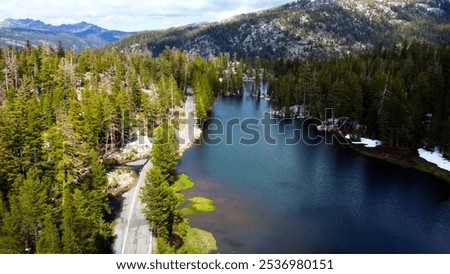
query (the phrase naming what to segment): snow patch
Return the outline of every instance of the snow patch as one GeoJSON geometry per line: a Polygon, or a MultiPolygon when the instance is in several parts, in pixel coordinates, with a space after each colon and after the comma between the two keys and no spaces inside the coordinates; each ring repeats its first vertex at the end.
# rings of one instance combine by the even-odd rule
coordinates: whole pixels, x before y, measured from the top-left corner
{"type": "MultiPolygon", "coordinates": [[[[370,148],[374,148],[382,145],[382,141],[378,140],[376,140],[365,138],[361,138],[361,141],[359,142],[351,142],[354,144],[358,144],[365,145],[365,147],[370,148]]],[[[346,137],[351,137],[348,135],[344,138],[348,139],[350,139],[346,137]]]]}
{"type": "Polygon", "coordinates": [[[136,174],[132,169],[124,167],[121,167],[107,173],[108,185],[108,192],[113,193],[119,193],[124,190],[126,190],[132,187],[136,182],[137,175],[136,174]]]}
{"type": "Polygon", "coordinates": [[[133,142],[127,144],[125,148],[121,151],[123,154],[131,156],[132,159],[138,159],[147,158],[150,153],[152,149],[152,144],[149,137],[144,135],[138,135],[136,140],[133,142]]]}
{"type": "Polygon", "coordinates": [[[137,136],[136,140],[132,142],[126,144],[125,147],[115,152],[109,156],[109,158],[118,160],[119,162],[126,161],[130,161],[149,158],[152,150],[152,145],[151,141],[149,137],[145,135],[139,135],[138,131],[135,136],[137,136]]]}
{"type": "MultiPolygon", "coordinates": [[[[302,118],[302,119],[307,118],[305,114],[307,114],[309,112],[307,107],[306,107],[303,105],[296,105],[289,108],[289,110],[291,115],[287,117],[291,117],[302,118]]],[[[287,116],[286,109],[285,107],[284,107],[279,110],[273,110],[273,109],[266,112],[270,115],[278,116],[283,118],[287,116]]],[[[267,95],[266,100],[269,101],[271,100],[270,97],[269,98],[267,95]]]]}
{"type": "Polygon", "coordinates": [[[450,171],[450,161],[444,158],[444,157],[441,152],[437,149],[436,148],[434,152],[428,151],[424,149],[418,149],[419,156],[428,162],[436,164],[438,167],[448,171],[450,171]]]}

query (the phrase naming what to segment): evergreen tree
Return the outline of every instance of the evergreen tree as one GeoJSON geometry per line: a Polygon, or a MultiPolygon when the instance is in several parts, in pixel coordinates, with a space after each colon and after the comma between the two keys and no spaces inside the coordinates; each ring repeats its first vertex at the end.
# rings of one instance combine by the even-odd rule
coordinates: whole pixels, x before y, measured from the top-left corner
{"type": "MultiPolygon", "coordinates": [[[[214,68],[210,68],[203,59],[197,58],[191,67],[191,73],[192,85],[194,94],[195,102],[195,114],[197,118],[202,119],[207,118],[208,113],[212,107],[214,102],[215,96],[212,86],[217,86],[213,81],[218,78],[214,68]]],[[[233,80],[233,87],[236,87],[236,82],[237,81],[233,80]]]]}
{"type": "Polygon", "coordinates": [[[61,58],[65,57],[65,51],[62,41],[58,41],[57,54],[59,58],[61,58]]]}
{"type": "Polygon", "coordinates": [[[24,253],[27,251],[26,248],[27,247],[22,236],[20,224],[20,216],[16,209],[16,201],[10,201],[11,207],[11,211],[9,212],[6,207],[1,198],[0,199],[0,253],[7,254],[15,254],[24,253]]]}
{"type": "Polygon", "coordinates": [[[144,210],[144,214],[149,221],[152,228],[153,228],[156,235],[168,242],[173,230],[173,226],[180,222],[179,202],[176,195],[169,185],[165,178],[166,177],[156,165],[148,172],[146,185],[142,188],[141,199],[146,205],[144,210]]]}
{"type": "Polygon", "coordinates": [[[175,132],[173,125],[167,122],[165,122],[155,130],[154,137],[152,153],[152,162],[154,166],[159,168],[164,179],[170,186],[175,182],[176,176],[176,168],[178,160],[180,156],[178,151],[179,145],[175,132]]]}
{"type": "Polygon", "coordinates": [[[176,140],[175,133],[173,126],[166,122],[155,130],[155,136],[152,153],[152,161],[154,165],[147,175],[146,183],[141,192],[141,199],[146,205],[143,211],[150,224],[154,230],[155,234],[165,242],[168,243],[173,231],[174,226],[181,223],[182,219],[179,208],[180,202],[174,190],[170,187],[174,182],[177,162],[179,157],[178,150],[178,141],[176,140]]]}
{"type": "Polygon", "coordinates": [[[80,241],[84,239],[77,239],[76,234],[75,227],[75,223],[74,225],[75,220],[74,205],[72,200],[72,196],[68,187],[66,187],[63,192],[62,215],[62,237],[61,241],[63,246],[62,252],[66,254],[82,254],[82,248],[79,244],[79,240],[80,241]]]}
{"type": "Polygon", "coordinates": [[[37,245],[36,252],[42,254],[56,254],[61,253],[61,241],[58,228],[53,221],[53,217],[50,213],[45,216],[45,221],[44,221],[42,230],[40,231],[39,238],[37,245]]]}
{"type": "Polygon", "coordinates": [[[20,213],[22,235],[27,244],[27,248],[34,252],[36,250],[36,246],[39,236],[39,231],[42,229],[43,219],[49,209],[49,205],[47,204],[48,198],[48,190],[41,180],[37,177],[37,173],[34,169],[27,172],[27,178],[24,180],[17,180],[16,184],[21,184],[18,186],[17,209],[20,213]]]}

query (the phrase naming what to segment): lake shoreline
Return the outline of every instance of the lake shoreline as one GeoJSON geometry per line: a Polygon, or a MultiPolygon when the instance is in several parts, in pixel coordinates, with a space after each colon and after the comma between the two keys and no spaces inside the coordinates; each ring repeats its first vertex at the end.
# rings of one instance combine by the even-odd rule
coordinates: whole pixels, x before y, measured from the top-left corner
{"type": "Polygon", "coordinates": [[[211,232],[198,228],[190,226],[191,221],[190,217],[199,214],[216,211],[217,207],[212,200],[202,197],[198,197],[186,198],[185,191],[195,188],[195,183],[185,174],[179,174],[178,179],[172,187],[177,194],[180,200],[180,208],[181,212],[184,217],[184,223],[175,230],[175,233],[179,239],[181,245],[175,248],[175,254],[210,254],[218,250],[216,240],[214,236],[211,232]]]}
{"type": "MultiPolygon", "coordinates": [[[[192,216],[192,225],[210,231],[216,238],[219,253],[295,254],[304,253],[393,253],[448,252],[448,214],[450,189],[447,184],[434,176],[393,165],[361,155],[348,146],[340,145],[331,134],[315,131],[313,120],[303,123],[302,119],[294,119],[290,122],[272,115],[276,122],[270,128],[271,137],[276,140],[275,146],[263,140],[252,145],[239,144],[239,140],[250,137],[243,126],[224,136],[237,146],[229,146],[225,141],[213,146],[201,141],[184,154],[178,166],[178,172],[187,174],[198,183],[194,189],[185,195],[189,198],[200,196],[210,198],[216,202],[218,211],[206,215],[192,216]],[[291,145],[285,141],[293,136],[297,142],[291,145]],[[444,241],[434,242],[438,236],[444,241]]],[[[270,102],[245,96],[241,98],[220,98],[210,116],[224,124],[233,119],[267,119],[266,110],[270,108],[270,102]]],[[[261,136],[267,136],[267,128],[262,122],[251,128],[261,136]]],[[[204,127],[204,138],[216,133],[213,128],[204,127]]]]}
{"type": "Polygon", "coordinates": [[[361,155],[366,156],[381,161],[393,164],[404,168],[411,169],[431,175],[445,182],[450,185],[450,172],[439,167],[435,164],[427,161],[419,156],[417,149],[407,148],[398,148],[382,145],[374,147],[367,147],[363,144],[355,144],[343,137],[343,134],[327,133],[338,139],[341,147],[349,149],[361,155]]]}
{"type": "Polygon", "coordinates": [[[413,169],[425,173],[429,174],[444,181],[450,185],[450,173],[445,170],[440,168],[436,165],[425,160],[419,157],[417,150],[408,148],[395,148],[384,146],[379,146],[375,148],[367,148],[361,145],[348,144],[341,147],[345,147],[362,155],[385,162],[391,163],[404,168],[413,169]]]}

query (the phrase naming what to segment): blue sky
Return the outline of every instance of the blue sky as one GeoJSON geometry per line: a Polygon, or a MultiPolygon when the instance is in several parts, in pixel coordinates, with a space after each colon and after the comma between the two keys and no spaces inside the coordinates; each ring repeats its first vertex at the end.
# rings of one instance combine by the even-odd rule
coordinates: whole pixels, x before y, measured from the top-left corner
{"type": "Polygon", "coordinates": [[[129,31],[134,31],[165,28],[193,23],[219,21],[238,14],[256,11],[277,6],[294,1],[292,0],[197,0],[192,1],[186,0],[152,0],[144,1],[122,0],[2,0],[0,7],[0,20],[8,18],[19,19],[32,18],[56,25],[85,21],[96,24],[104,28],[129,31]]]}

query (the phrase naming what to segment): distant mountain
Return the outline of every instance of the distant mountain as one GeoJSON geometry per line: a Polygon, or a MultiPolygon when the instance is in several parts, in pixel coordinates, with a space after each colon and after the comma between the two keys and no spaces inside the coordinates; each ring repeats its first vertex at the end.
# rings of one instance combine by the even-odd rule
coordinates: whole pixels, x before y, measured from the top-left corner
{"type": "Polygon", "coordinates": [[[375,47],[379,44],[390,46],[407,39],[420,40],[435,44],[450,45],[450,8],[449,0],[410,0],[406,1],[388,0],[300,0],[282,6],[263,11],[237,16],[221,22],[172,28],[165,30],[144,32],[124,39],[109,46],[120,50],[133,51],[148,49],[157,55],[167,47],[173,47],[204,56],[215,55],[221,52],[237,53],[241,56],[259,56],[267,58],[275,58],[290,59],[300,57],[332,55],[339,55],[375,47]]]}
{"type": "Polygon", "coordinates": [[[58,26],[50,25],[38,20],[26,19],[15,20],[13,19],[6,19],[0,23],[0,46],[25,47],[27,40],[35,45],[39,45],[44,41],[46,41],[55,48],[60,40],[66,48],[73,48],[79,51],[83,48],[97,48],[131,35],[137,34],[133,32],[127,32],[108,30],[89,23],[83,22],[76,24],[65,24],[58,26]]]}

